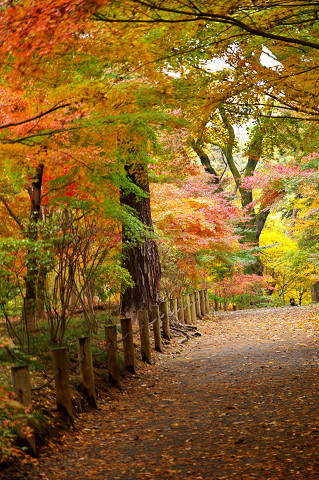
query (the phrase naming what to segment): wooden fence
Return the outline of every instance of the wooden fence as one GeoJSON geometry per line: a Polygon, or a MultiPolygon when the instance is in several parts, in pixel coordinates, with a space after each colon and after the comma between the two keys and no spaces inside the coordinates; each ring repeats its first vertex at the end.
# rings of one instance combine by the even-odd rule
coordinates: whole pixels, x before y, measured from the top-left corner
{"type": "MultiPolygon", "coordinates": [[[[140,347],[142,361],[152,364],[152,351],[150,337],[150,326],[153,330],[154,344],[155,350],[161,352],[163,348],[162,343],[162,337],[169,341],[171,337],[169,319],[169,312],[168,301],[151,307],[151,315],[145,310],[138,311],[138,329],[134,332],[131,318],[124,318],[120,319],[122,337],[117,339],[117,325],[105,325],[106,348],[98,353],[92,355],[91,346],[91,341],[89,336],[78,338],[78,361],[73,366],[69,366],[68,347],[52,348],[53,366],[54,373],[50,379],[40,386],[32,388],[29,370],[27,365],[11,367],[13,388],[17,399],[30,413],[32,409],[32,393],[41,390],[54,381],[56,394],[56,402],[58,410],[63,412],[68,420],[73,424],[73,413],[71,393],[69,382],[69,372],[78,368],[80,373],[80,379],[85,397],[93,408],[97,408],[93,363],[94,356],[99,356],[106,352],[107,358],[108,377],[111,385],[118,385],[120,381],[120,373],[118,349],[119,344],[123,342],[124,361],[125,367],[130,373],[135,373],[136,365],[135,358],[134,335],[140,334],[140,347]]],[[[195,323],[197,318],[208,314],[210,309],[207,289],[171,299],[170,307],[174,314],[182,323],[191,324],[195,323]]],[[[25,419],[18,428],[18,437],[26,443],[31,453],[36,454],[36,444],[31,415],[27,415],[25,419]],[[23,423],[29,425],[29,431],[27,435],[22,427],[23,423]]]]}

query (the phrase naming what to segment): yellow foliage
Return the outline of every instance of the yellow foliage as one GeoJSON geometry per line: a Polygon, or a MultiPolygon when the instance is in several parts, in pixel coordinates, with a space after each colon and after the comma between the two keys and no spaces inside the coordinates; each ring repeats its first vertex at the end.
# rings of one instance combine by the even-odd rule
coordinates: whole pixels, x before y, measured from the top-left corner
{"type": "Polygon", "coordinates": [[[287,296],[294,297],[296,300],[311,301],[310,287],[318,277],[318,268],[309,262],[306,255],[299,249],[296,237],[289,231],[289,225],[288,221],[283,219],[279,213],[274,213],[269,216],[265,227],[260,238],[260,246],[263,248],[261,256],[265,269],[264,273],[272,276],[275,290],[275,296],[281,297],[284,301],[287,300],[287,296]]]}

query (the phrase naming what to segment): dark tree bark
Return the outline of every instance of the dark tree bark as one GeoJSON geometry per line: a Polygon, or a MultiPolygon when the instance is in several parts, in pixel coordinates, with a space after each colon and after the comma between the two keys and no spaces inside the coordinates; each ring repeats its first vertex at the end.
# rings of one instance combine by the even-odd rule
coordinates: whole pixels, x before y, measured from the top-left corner
{"type": "Polygon", "coordinates": [[[193,141],[192,140],[191,145],[193,149],[198,156],[201,162],[205,169],[205,171],[213,176],[213,183],[215,184],[219,184],[219,177],[217,173],[211,164],[209,157],[204,151],[203,149],[198,142],[193,141]]]}
{"type": "Polygon", "coordinates": [[[45,313],[45,293],[46,285],[47,273],[47,269],[46,267],[40,266],[37,281],[37,288],[36,309],[36,318],[39,319],[44,319],[45,313]]]}
{"type": "Polygon", "coordinates": [[[38,265],[36,255],[32,247],[32,243],[37,241],[38,237],[38,224],[40,215],[41,201],[41,194],[42,180],[44,165],[40,164],[37,168],[32,180],[32,186],[29,191],[31,204],[30,219],[26,237],[31,241],[31,247],[28,252],[27,257],[27,272],[25,278],[25,288],[26,286],[23,308],[23,318],[26,326],[26,330],[31,332],[37,330],[37,323],[36,312],[38,265]]]}
{"type": "Polygon", "coordinates": [[[138,198],[134,192],[121,191],[121,204],[129,207],[134,210],[136,216],[144,225],[150,235],[146,234],[142,240],[142,242],[132,238],[128,229],[123,225],[122,233],[124,258],[123,265],[129,272],[135,285],[125,290],[122,295],[122,310],[124,314],[134,315],[140,309],[145,309],[149,310],[151,305],[159,302],[160,296],[160,288],[161,270],[159,254],[156,242],[152,235],[154,231],[152,222],[149,192],[149,182],[146,167],[140,164],[133,172],[128,167],[127,174],[129,179],[144,192],[143,198],[138,198]]]}
{"type": "MultiPolygon", "coordinates": [[[[261,210],[257,213],[252,205],[253,199],[253,193],[252,189],[242,188],[242,179],[251,176],[255,171],[262,152],[262,132],[261,128],[256,129],[255,133],[252,138],[247,153],[248,159],[243,173],[240,172],[235,162],[233,155],[233,149],[235,142],[235,132],[223,104],[218,107],[219,114],[222,121],[227,132],[227,140],[222,144],[218,144],[225,157],[228,167],[232,175],[240,196],[242,207],[247,210],[247,215],[250,219],[244,223],[238,223],[242,230],[242,235],[241,242],[250,244],[259,247],[259,239],[267,218],[269,214],[269,210],[261,210]]],[[[191,145],[201,162],[207,172],[213,175],[213,183],[219,184],[219,179],[217,173],[211,165],[209,158],[197,141],[193,141],[191,145]]],[[[263,264],[257,255],[255,263],[246,268],[246,272],[261,275],[263,274],[263,264]]],[[[222,187],[220,185],[217,191],[221,191],[222,187]]]]}

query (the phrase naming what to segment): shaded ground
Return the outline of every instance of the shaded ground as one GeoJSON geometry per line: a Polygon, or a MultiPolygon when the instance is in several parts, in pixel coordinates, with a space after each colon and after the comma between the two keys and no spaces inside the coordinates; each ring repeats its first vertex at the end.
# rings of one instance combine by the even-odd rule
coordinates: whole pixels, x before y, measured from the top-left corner
{"type": "Polygon", "coordinates": [[[51,444],[43,451],[34,465],[24,465],[19,474],[13,469],[7,470],[1,478],[43,480],[92,480],[201,479],[210,480],[233,479],[297,479],[308,480],[319,479],[319,420],[318,416],[319,384],[319,336],[317,307],[291,307],[255,311],[216,313],[199,327],[202,337],[190,340],[186,345],[175,344],[165,349],[165,353],[157,356],[156,365],[140,368],[137,377],[127,380],[122,392],[117,393],[112,401],[100,399],[98,411],[81,414],[76,422],[76,429],[66,432],[59,445],[51,444]]]}

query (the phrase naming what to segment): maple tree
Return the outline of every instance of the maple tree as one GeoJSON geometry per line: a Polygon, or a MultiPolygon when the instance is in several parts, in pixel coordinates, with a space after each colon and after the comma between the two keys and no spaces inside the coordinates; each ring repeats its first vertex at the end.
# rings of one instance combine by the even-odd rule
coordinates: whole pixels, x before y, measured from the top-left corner
{"type": "MultiPolygon", "coordinates": [[[[318,110],[314,93],[317,83],[317,55],[318,45],[316,41],[317,24],[316,19],[317,6],[314,1],[305,5],[301,2],[272,2],[266,5],[262,2],[246,2],[242,5],[230,2],[226,5],[216,2],[208,11],[204,2],[197,1],[190,4],[180,1],[167,4],[154,1],[128,1],[123,9],[112,9],[112,4],[107,7],[106,11],[96,14],[101,21],[135,26],[147,28],[151,31],[161,24],[163,43],[157,35],[156,40],[161,56],[156,59],[172,71],[177,71],[184,78],[188,78],[193,85],[196,79],[191,70],[195,68],[202,80],[213,76],[209,71],[214,65],[214,59],[222,58],[231,68],[227,72],[216,75],[219,81],[209,93],[193,87],[197,99],[192,101],[192,107],[198,110],[197,102],[204,98],[204,108],[211,104],[216,108],[220,104],[224,105],[225,100],[238,94],[236,104],[228,102],[226,109],[227,114],[230,108],[233,115],[256,118],[255,104],[264,107],[257,115],[261,118],[282,119],[288,118],[292,123],[300,120],[316,121],[318,117],[318,110]],[[262,57],[268,56],[274,62],[271,66],[263,64],[262,57]],[[298,29],[299,21],[303,29],[298,29]],[[225,30],[224,23],[230,27],[225,30]],[[263,95],[258,97],[256,91],[263,95]],[[300,48],[308,46],[313,48],[300,48]]],[[[224,114],[224,126],[226,130],[234,123],[224,114]]],[[[187,99],[184,90],[181,94],[183,103],[187,99]]],[[[250,152],[257,159],[259,152],[250,152]]],[[[207,118],[214,109],[211,105],[207,118]]],[[[202,146],[196,141],[197,149],[202,146]]]]}
{"type": "MultiPolygon", "coordinates": [[[[108,82],[104,87],[101,81],[101,75],[105,76],[105,71],[96,70],[83,74],[80,62],[88,57],[88,51],[82,52],[75,49],[74,69],[79,76],[72,81],[73,97],[71,102],[66,104],[74,113],[67,118],[60,117],[63,128],[46,128],[37,124],[31,135],[23,135],[21,129],[15,137],[3,139],[3,145],[16,143],[29,144],[37,141],[37,137],[48,136],[51,140],[45,147],[46,152],[51,152],[50,164],[52,169],[56,168],[56,160],[52,151],[59,152],[63,157],[61,164],[72,166],[72,162],[81,165],[74,170],[74,180],[69,184],[74,186],[78,182],[78,190],[88,196],[84,176],[78,181],[80,175],[92,175],[93,170],[95,178],[91,186],[95,188],[100,179],[110,179],[110,185],[113,190],[112,195],[107,186],[98,189],[102,196],[111,195],[111,199],[117,196],[118,205],[126,208],[116,208],[111,212],[110,205],[105,204],[110,216],[121,221],[124,241],[124,257],[123,266],[127,267],[135,282],[135,289],[123,295],[123,311],[135,310],[157,302],[159,298],[159,284],[160,272],[159,261],[154,240],[151,234],[151,223],[146,166],[152,149],[156,144],[154,131],[164,118],[153,108],[157,93],[150,83],[138,75],[131,75],[123,80],[120,75],[125,75],[126,67],[124,63],[115,68],[119,72],[114,76],[114,64],[119,58],[108,62],[113,66],[108,72],[108,82]],[[83,78],[90,82],[91,90],[87,91],[87,85],[82,83],[83,78]],[[148,93],[151,99],[143,106],[142,102],[148,93]],[[136,273],[144,271],[141,279],[136,278],[136,273]],[[50,138],[53,134],[64,134],[55,136],[56,142],[50,138]],[[146,127],[149,120],[153,120],[153,125],[146,127]],[[143,107],[145,110],[145,121],[143,122],[143,107]],[[89,158],[82,159],[85,154],[89,154],[89,158]],[[143,288],[148,277],[147,288],[143,288]],[[153,263],[148,262],[151,254],[153,263]],[[81,130],[81,140],[77,135],[81,130]],[[101,104],[96,104],[97,97],[101,104]],[[141,248],[146,250],[141,255],[141,248]],[[151,113],[150,106],[155,111],[151,113]],[[108,143],[103,139],[108,138],[108,143]]],[[[63,68],[69,60],[61,58],[60,63],[62,70],[55,75],[54,99],[60,96],[68,98],[69,94],[65,89],[66,78],[70,79],[70,65],[66,73],[63,68]]],[[[98,57],[106,52],[95,51],[96,43],[92,46],[90,38],[83,37],[82,42],[88,49],[92,47],[91,60],[100,61],[98,57]]],[[[46,59],[47,72],[41,81],[47,80],[50,96],[54,61],[46,59]]],[[[6,123],[8,128],[21,124],[30,129],[29,122],[14,120],[6,123]]],[[[30,281],[31,289],[29,295],[35,304],[34,281],[30,281]]],[[[59,180],[51,176],[50,182],[57,185],[57,189],[61,188],[59,180]]],[[[34,122],[39,121],[41,113],[33,116],[34,122]]],[[[38,273],[33,265],[31,269],[35,277],[38,273]]],[[[69,169],[70,174],[66,180],[70,181],[72,173],[69,169]]]]}
{"type": "Polygon", "coordinates": [[[253,85],[263,82],[265,87],[279,87],[272,93],[274,97],[288,113],[292,110],[309,113],[311,117],[318,115],[315,97],[306,85],[311,85],[313,90],[317,84],[318,40],[318,5],[314,0],[306,3],[300,0],[293,2],[286,0],[282,2],[247,1],[240,3],[231,1],[226,4],[220,0],[207,8],[207,3],[200,0],[191,3],[180,0],[169,2],[129,0],[119,5],[110,1],[95,14],[100,21],[126,29],[130,26],[142,29],[147,33],[160,27],[154,40],[160,47],[156,60],[187,67],[186,57],[191,58],[196,62],[200,57],[205,62],[222,59],[233,66],[237,76],[237,86],[240,82],[253,85]],[[277,61],[276,68],[265,67],[260,61],[262,52],[277,61]],[[290,88],[290,96],[285,100],[281,93],[290,88]],[[244,69],[244,76],[239,71],[244,69]]]}
{"type": "MultiPolygon", "coordinates": [[[[33,246],[37,245],[38,235],[38,224],[41,217],[41,192],[45,158],[47,154],[47,147],[39,145],[36,157],[30,152],[26,153],[26,149],[15,144],[32,144],[38,136],[49,134],[46,128],[47,116],[69,105],[61,104],[35,114],[25,98],[21,90],[15,91],[3,88],[2,92],[1,126],[2,162],[4,175],[2,181],[1,201],[7,215],[8,227],[18,226],[19,237],[25,238],[27,251],[26,255],[25,292],[24,298],[23,315],[28,330],[36,330],[35,316],[37,307],[36,302],[36,295],[38,270],[36,254],[33,246]],[[16,211],[16,205],[12,204],[17,196],[25,202],[25,198],[21,194],[24,189],[29,197],[29,218],[27,223],[24,222],[26,212],[16,211]],[[16,171],[12,170],[14,165],[18,167],[16,171]],[[8,164],[8,160],[12,160],[12,165],[8,164]],[[23,170],[25,176],[23,180],[23,170]]],[[[53,122],[50,134],[57,130],[53,122]]]]}
{"type": "MultiPolygon", "coordinates": [[[[267,98],[268,90],[262,85],[248,89],[245,83],[236,84],[238,78],[231,69],[212,72],[206,69],[191,69],[176,81],[183,95],[185,114],[190,120],[192,125],[190,145],[199,157],[204,167],[213,177],[213,181],[222,189],[225,182],[225,165],[229,168],[235,183],[235,191],[239,193],[242,206],[245,210],[249,220],[242,224],[243,239],[258,246],[259,238],[268,216],[272,204],[269,197],[267,202],[258,202],[258,208],[254,200],[254,187],[244,180],[253,175],[255,171],[263,169],[263,162],[274,158],[278,163],[291,160],[302,152],[312,148],[318,144],[317,130],[308,126],[306,116],[303,124],[296,124],[294,116],[279,115],[275,120],[271,114],[275,108],[272,98],[267,98]],[[250,121],[249,139],[244,147],[239,150],[236,135],[237,128],[250,121]],[[186,90],[192,95],[188,105],[184,98],[186,90]],[[252,115],[255,119],[254,124],[249,120],[252,115]],[[308,141],[310,130],[312,143],[308,141]],[[217,146],[222,155],[216,151],[217,146]]],[[[282,195],[283,190],[273,188],[273,202],[282,195]]],[[[255,271],[263,271],[260,262],[256,262],[255,271]]]]}
{"type": "Polygon", "coordinates": [[[209,271],[210,266],[222,253],[234,251],[238,248],[238,238],[235,233],[236,222],[240,214],[238,209],[233,205],[221,194],[216,194],[209,182],[209,175],[203,173],[199,166],[192,169],[192,175],[185,175],[184,179],[177,180],[173,183],[153,183],[152,188],[152,208],[155,225],[160,234],[163,244],[162,251],[169,249],[165,254],[166,260],[165,265],[168,269],[168,254],[172,255],[175,250],[171,261],[177,266],[180,272],[180,280],[172,279],[167,285],[167,294],[178,293],[178,285],[187,286],[187,281],[195,286],[202,282],[201,277],[209,271]]]}
{"type": "Polygon", "coordinates": [[[269,293],[284,298],[288,295],[298,298],[299,302],[310,299],[310,285],[317,281],[318,269],[315,248],[309,248],[306,232],[315,234],[316,228],[316,196],[318,172],[317,167],[317,153],[295,160],[289,165],[267,163],[267,169],[256,172],[253,177],[244,180],[260,192],[255,199],[259,198],[264,205],[272,204],[274,211],[262,234],[261,240],[262,250],[261,254],[268,274],[272,275],[273,279],[269,293]]]}
{"type": "Polygon", "coordinates": [[[290,1],[279,2],[274,1],[267,5],[263,0],[254,2],[248,1],[241,5],[230,2],[226,5],[218,1],[207,10],[205,2],[197,1],[191,3],[180,0],[168,3],[151,0],[133,0],[126,3],[122,9],[118,8],[118,16],[115,11],[110,12],[115,16],[108,16],[108,12],[99,14],[98,18],[105,21],[114,22],[171,23],[201,22],[227,24],[236,29],[241,30],[253,35],[296,45],[309,46],[319,50],[319,44],[309,38],[302,38],[302,35],[311,37],[311,33],[315,31],[313,23],[316,18],[317,2],[309,1],[305,6],[304,2],[297,0],[293,5],[295,10],[291,9],[292,5],[290,1]],[[298,26],[301,22],[305,27],[305,31],[298,35],[298,26]],[[133,11],[136,19],[132,18],[133,11]]]}
{"type": "MultiPolygon", "coordinates": [[[[148,191],[146,159],[137,159],[137,151],[147,151],[151,143],[152,132],[137,128],[134,116],[143,114],[161,100],[167,109],[169,102],[181,105],[184,100],[178,79],[174,81],[167,71],[178,73],[186,86],[184,92],[191,91],[191,84],[195,85],[186,115],[188,121],[195,117],[192,127],[193,145],[206,169],[213,174],[214,182],[221,186],[216,170],[207,159],[206,146],[212,141],[210,121],[224,133],[216,141],[222,147],[242,200],[242,205],[252,219],[244,226],[247,239],[258,244],[258,238],[269,211],[261,207],[256,214],[252,201],[252,191],[242,188],[242,177],[250,176],[255,169],[264,150],[266,123],[262,119],[273,115],[276,108],[287,109],[292,122],[298,115],[315,117],[317,113],[314,102],[309,102],[309,95],[297,90],[307,72],[304,65],[317,61],[301,51],[300,47],[317,49],[315,40],[316,22],[312,23],[317,7],[312,3],[306,9],[299,1],[290,17],[288,2],[283,5],[274,2],[266,8],[263,2],[225,5],[217,2],[208,13],[201,1],[190,5],[178,1],[171,5],[154,2],[124,2],[120,5],[110,2],[60,2],[55,5],[44,3],[37,8],[31,0],[5,8],[2,32],[5,47],[2,52],[10,55],[7,71],[8,79],[17,67],[23,72],[38,70],[42,76],[46,67],[48,74],[42,77],[53,92],[56,88],[57,78],[62,102],[70,102],[65,86],[75,71],[78,78],[71,83],[76,96],[71,105],[76,108],[84,126],[95,130],[94,141],[108,158],[127,156],[120,169],[122,178],[115,183],[121,190],[122,203],[128,200],[130,207],[139,208],[147,198],[140,190],[148,191]],[[242,176],[233,159],[234,137],[234,124],[256,115],[259,119],[247,151],[246,170],[242,176]],[[219,75],[208,74],[204,64],[217,57],[225,59],[231,68],[219,75]],[[266,46],[281,67],[275,68],[265,67],[260,60],[266,46]],[[101,65],[106,55],[110,55],[107,86],[102,87],[101,78],[105,78],[105,68],[102,75],[101,65]],[[290,21],[298,16],[303,18],[304,29],[301,33],[290,21]],[[248,13],[251,19],[258,19],[258,30],[244,18],[248,13]],[[197,101],[207,85],[210,93],[202,102],[197,101]],[[66,70],[69,50],[73,52],[74,59],[66,70]],[[107,134],[110,146],[101,145],[101,138],[107,134]],[[89,73],[83,74],[82,66],[88,60],[89,73]],[[24,33],[33,31],[32,45],[24,33]],[[121,35],[122,48],[113,49],[121,35]],[[59,66],[59,74],[51,77],[57,62],[59,66]],[[63,55],[57,58],[57,51],[63,44],[63,55]],[[139,99],[150,98],[145,106],[139,99]],[[292,74],[301,82],[293,84],[292,74]],[[132,96],[131,90],[136,87],[138,94],[132,96]],[[27,49],[30,53],[26,59],[22,55],[27,49]],[[252,108],[251,102],[256,102],[258,108],[252,108]],[[253,85],[254,89],[247,93],[247,89],[253,85]],[[207,40],[218,37],[218,42],[207,40]],[[302,60],[296,65],[296,56],[302,60]],[[118,98],[127,94],[126,100],[118,98]],[[135,67],[139,73],[132,73],[135,67]],[[137,185],[143,189],[134,190],[137,185]],[[230,25],[225,31],[224,24],[230,25]],[[134,135],[127,134],[133,129],[134,135]],[[307,103],[307,111],[302,107],[307,103]]],[[[141,293],[141,299],[149,297],[148,303],[159,298],[159,263],[155,245],[152,235],[146,235],[143,246],[155,249],[151,255],[155,266],[153,273],[147,272],[154,280],[155,290],[141,293]]],[[[144,299],[139,306],[137,292],[131,291],[123,295],[124,308],[128,310],[144,305],[144,299]]],[[[131,245],[127,251],[126,264],[132,276],[140,247],[131,245]]],[[[145,222],[151,234],[152,226],[149,205],[145,222]]],[[[164,117],[153,120],[154,126],[166,121],[164,117]]],[[[71,120],[69,127],[77,129],[80,124],[73,125],[71,120]]],[[[38,134],[51,135],[49,130],[38,134]]],[[[314,75],[307,81],[316,82],[314,75]]]]}
{"type": "MultiPolygon", "coordinates": [[[[44,258],[45,248],[52,252],[55,248],[54,243],[54,229],[59,226],[55,224],[61,209],[74,207],[86,211],[100,200],[100,194],[108,201],[106,207],[110,210],[109,217],[118,218],[118,189],[106,183],[105,187],[98,191],[96,187],[99,175],[103,175],[104,180],[113,176],[115,169],[109,168],[107,173],[103,167],[98,169],[99,154],[102,150],[96,145],[88,146],[76,143],[68,134],[58,138],[53,134],[65,132],[68,126],[82,114],[79,100],[75,99],[73,111],[67,118],[58,111],[60,106],[69,110],[71,103],[59,105],[40,113],[28,113],[33,111],[38,112],[42,105],[32,103],[32,99],[17,93],[10,104],[5,100],[9,97],[3,97],[2,120],[3,130],[1,159],[4,171],[1,200],[3,205],[3,213],[8,230],[5,232],[7,237],[12,228],[18,227],[18,241],[10,246],[19,253],[18,258],[25,263],[25,270],[20,263],[16,272],[18,281],[24,277],[26,285],[23,310],[28,331],[36,329],[36,317],[43,308],[39,303],[40,298],[44,296],[44,285],[52,260],[44,258]],[[96,178],[88,176],[88,172],[92,172],[94,166],[96,178]],[[27,203],[29,203],[29,219],[27,220],[27,203]],[[76,160],[73,156],[76,148],[76,160]],[[17,204],[17,199],[24,202],[17,204]],[[13,165],[17,166],[16,170],[12,169],[13,165]],[[40,141],[44,137],[46,143],[40,141]],[[52,242],[48,241],[50,234],[52,242]],[[8,164],[8,159],[13,162],[8,164]],[[81,161],[85,157],[85,163],[81,161]],[[27,195],[23,195],[23,190],[27,195]]],[[[69,302],[62,302],[64,311],[69,302]]],[[[91,215],[95,215],[94,208],[91,208],[91,215]]],[[[104,242],[107,237],[104,228],[104,242]]],[[[22,292],[24,288],[18,283],[22,292]]],[[[81,139],[85,141],[83,134],[81,139]]]]}

